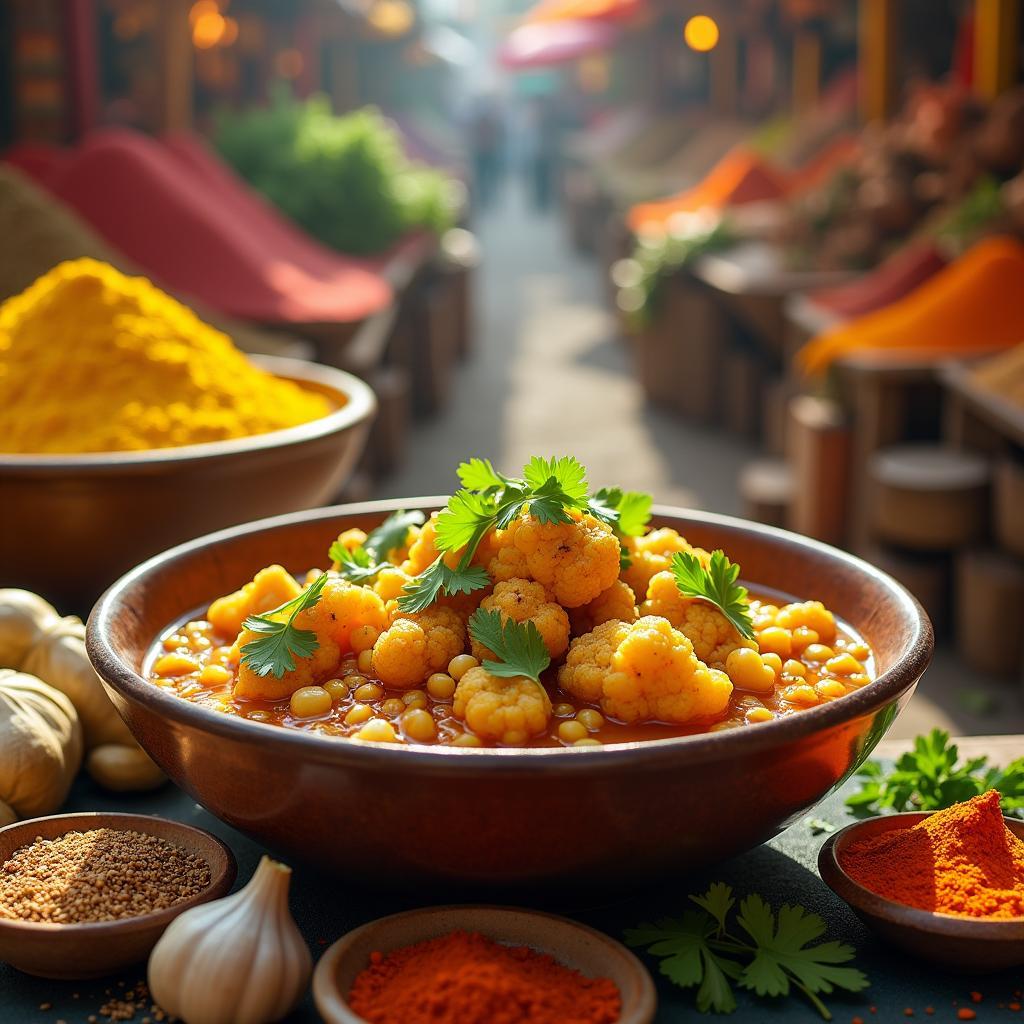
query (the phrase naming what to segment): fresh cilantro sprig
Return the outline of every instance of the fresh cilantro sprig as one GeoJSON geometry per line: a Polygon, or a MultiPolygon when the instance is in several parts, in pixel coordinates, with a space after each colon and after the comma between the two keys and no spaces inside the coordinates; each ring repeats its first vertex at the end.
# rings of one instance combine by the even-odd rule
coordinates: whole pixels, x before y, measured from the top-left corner
{"type": "Polygon", "coordinates": [[[621,542],[624,537],[635,537],[643,535],[651,516],[652,496],[641,492],[623,491],[618,488],[603,488],[591,497],[589,504],[589,512],[596,518],[609,525],[620,539],[620,568],[624,570],[630,568],[632,561],[627,547],[621,542]]]}
{"type": "Polygon", "coordinates": [[[438,515],[435,542],[440,556],[407,586],[399,600],[400,610],[409,613],[425,610],[440,596],[472,592],[487,586],[490,581],[485,570],[471,563],[480,541],[492,529],[507,529],[516,518],[525,513],[532,515],[542,523],[563,523],[571,521],[570,510],[585,511],[588,507],[586,469],[572,456],[547,459],[535,456],[524,466],[522,478],[506,477],[496,471],[488,460],[473,459],[457,467],[462,486],[438,515]],[[443,561],[446,552],[463,551],[454,569],[443,561]]]}
{"type": "Polygon", "coordinates": [[[387,563],[387,556],[393,550],[404,547],[411,527],[420,525],[426,520],[422,512],[401,510],[391,514],[383,523],[368,534],[362,545],[350,550],[336,539],[329,548],[329,557],[338,567],[336,573],[353,583],[363,584],[371,582],[387,563]]]}
{"type": "Polygon", "coordinates": [[[500,612],[478,608],[469,619],[468,628],[471,637],[494,653],[497,660],[486,659],[481,664],[491,675],[509,678],[523,676],[540,684],[540,674],[550,665],[551,659],[543,639],[534,622],[520,623],[508,617],[503,624],[500,612]]]}
{"type": "Polygon", "coordinates": [[[867,761],[856,773],[862,781],[860,791],[849,797],[845,803],[857,816],[869,816],[887,810],[898,812],[909,810],[930,811],[944,809],[994,789],[1001,793],[1001,808],[1005,814],[1024,817],[1024,757],[1016,759],[1003,769],[989,766],[987,757],[983,756],[960,762],[958,749],[946,731],[934,728],[929,734],[917,736],[912,750],[905,753],[897,760],[894,770],[888,773],[878,761],[867,761]]]}
{"type": "Polygon", "coordinates": [[[720,549],[712,553],[707,569],[703,566],[698,558],[691,552],[678,552],[673,556],[671,567],[678,589],[683,596],[697,598],[707,601],[719,609],[745,639],[754,639],[754,630],[750,613],[747,589],[737,582],[740,568],[729,560],[720,549]]]}
{"type": "Polygon", "coordinates": [[[704,895],[688,897],[699,909],[685,911],[680,919],[666,918],[625,931],[625,942],[632,947],[646,947],[651,955],[662,957],[660,971],[681,988],[697,987],[696,1006],[700,1012],[732,1013],[737,1005],[731,982],[762,996],[785,997],[794,988],[803,993],[826,1021],[833,1015],[818,996],[839,989],[856,993],[870,985],[866,976],[856,968],[838,966],[851,960],[855,954],[853,947],[833,941],[809,945],[825,933],[825,921],[800,906],[783,905],[776,914],[762,897],[753,893],[742,899],[734,921],[739,930],[730,927],[730,917],[737,903],[730,886],[714,882],[704,895]]]}
{"type": "Polygon", "coordinates": [[[303,658],[311,655],[320,647],[315,631],[298,628],[293,624],[300,612],[312,608],[318,602],[329,577],[328,573],[323,573],[297,597],[263,614],[246,617],[242,627],[261,635],[241,647],[241,661],[258,676],[274,675],[277,679],[296,669],[295,657],[303,658]]]}

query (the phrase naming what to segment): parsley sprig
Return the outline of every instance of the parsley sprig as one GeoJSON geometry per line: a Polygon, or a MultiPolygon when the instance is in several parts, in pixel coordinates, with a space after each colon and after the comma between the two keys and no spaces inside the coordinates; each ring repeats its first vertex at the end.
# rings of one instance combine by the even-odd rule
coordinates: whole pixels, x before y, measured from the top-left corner
{"type": "Polygon", "coordinates": [[[759,894],[744,896],[734,920],[740,931],[730,928],[730,918],[737,901],[730,886],[720,882],[712,884],[704,895],[688,897],[698,910],[686,910],[680,919],[666,918],[625,931],[625,942],[632,947],[647,947],[650,954],[661,957],[660,971],[683,989],[697,986],[696,1005],[700,1012],[732,1013],[737,1005],[731,982],[762,996],[787,997],[793,987],[804,994],[826,1021],[833,1017],[819,996],[840,989],[856,993],[870,985],[866,976],[857,968],[837,966],[851,960],[855,954],[853,947],[833,941],[809,945],[825,933],[824,920],[800,906],[783,905],[776,914],[759,894]]]}
{"type": "Polygon", "coordinates": [[[500,612],[478,608],[469,619],[468,626],[470,636],[493,652],[497,660],[485,659],[481,664],[491,675],[508,678],[524,676],[540,684],[540,674],[550,665],[551,659],[543,639],[534,622],[520,623],[509,617],[503,624],[500,612]]]}
{"type": "Polygon", "coordinates": [[[571,512],[589,512],[623,534],[641,534],[649,517],[650,497],[617,489],[600,491],[592,499],[589,495],[585,467],[572,456],[545,458],[534,456],[524,467],[520,479],[500,474],[489,460],[474,458],[457,467],[461,486],[437,518],[435,543],[441,555],[406,587],[398,605],[406,614],[422,611],[443,595],[467,594],[487,586],[491,582],[485,570],[471,562],[482,539],[491,529],[507,529],[517,517],[528,513],[542,523],[566,523],[572,520],[571,512]],[[462,554],[454,568],[445,562],[445,554],[462,550],[462,554]]]}
{"type": "Polygon", "coordinates": [[[754,639],[754,629],[749,609],[748,590],[737,582],[740,569],[738,565],[732,564],[721,549],[712,553],[707,569],[703,566],[697,556],[690,552],[678,552],[673,556],[671,567],[679,592],[685,596],[705,600],[717,607],[744,638],[754,639]]]}
{"type": "Polygon", "coordinates": [[[912,750],[905,753],[896,761],[895,769],[887,774],[880,762],[868,760],[856,773],[862,781],[862,789],[847,799],[846,804],[858,816],[867,816],[889,810],[900,812],[908,810],[930,811],[943,809],[994,789],[1001,793],[1001,808],[1006,815],[1024,816],[1024,757],[1016,759],[1003,769],[989,766],[987,757],[983,756],[960,762],[958,747],[950,742],[949,732],[934,728],[929,734],[917,736],[912,750]]]}
{"type": "Polygon", "coordinates": [[[329,548],[329,557],[337,566],[336,572],[343,578],[357,584],[366,584],[373,581],[381,569],[388,565],[387,558],[391,551],[405,546],[411,526],[421,525],[426,520],[422,511],[407,511],[402,510],[391,514],[383,523],[368,534],[362,545],[350,550],[336,539],[329,548]]]}
{"type": "Polygon", "coordinates": [[[241,647],[241,659],[253,673],[259,676],[273,675],[280,679],[287,673],[295,670],[295,657],[303,658],[311,655],[320,647],[315,631],[295,627],[295,619],[301,612],[311,608],[318,602],[329,577],[329,573],[322,573],[311,585],[295,598],[263,614],[247,617],[242,624],[244,628],[261,635],[241,647]]]}

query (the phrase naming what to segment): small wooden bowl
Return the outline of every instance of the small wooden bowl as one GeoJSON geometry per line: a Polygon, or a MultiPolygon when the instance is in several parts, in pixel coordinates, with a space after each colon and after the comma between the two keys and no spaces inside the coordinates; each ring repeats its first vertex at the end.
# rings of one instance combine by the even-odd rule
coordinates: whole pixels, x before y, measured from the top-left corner
{"type": "Polygon", "coordinates": [[[420,909],[384,917],[349,932],[330,947],[320,959],[312,980],[315,1005],[327,1024],[362,1024],[363,1020],[348,1007],[347,996],[358,973],[367,967],[372,951],[387,952],[458,930],[477,932],[503,944],[524,945],[553,956],[560,962],[590,977],[607,977],[617,985],[623,1002],[618,1024],[649,1024],[655,1014],[657,1002],[653,980],[638,959],[622,945],[598,931],[565,918],[543,913],[496,906],[467,905],[420,909]]]}
{"type": "Polygon", "coordinates": [[[236,877],[237,865],[229,848],[211,833],[179,822],[138,814],[89,812],[66,814],[25,820],[0,828],[0,865],[16,850],[38,838],[53,839],[72,831],[106,828],[144,833],[174,844],[203,858],[209,866],[211,881],[204,891],[167,909],[127,919],[81,924],[54,924],[14,921],[0,918],[0,960],[28,974],[55,979],[83,979],[101,976],[145,959],[169,924],[185,910],[227,895],[236,877]]]}
{"type": "MultiPolygon", "coordinates": [[[[842,851],[852,842],[890,831],[908,829],[928,817],[929,813],[905,813],[872,818],[852,824],[830,836],[820,849],[817,866],[822,880],[849,905],[860,919],[886,941],[921,958],[965,971],[996,971],[1024,965],[1024,919],[988,920],[930,912],[891,901],[865,888],[850,877],[841,866],[842,851]]],[[[1024,822],[1006,818],[1006,826],[1024,840],[1024,822]]]]}

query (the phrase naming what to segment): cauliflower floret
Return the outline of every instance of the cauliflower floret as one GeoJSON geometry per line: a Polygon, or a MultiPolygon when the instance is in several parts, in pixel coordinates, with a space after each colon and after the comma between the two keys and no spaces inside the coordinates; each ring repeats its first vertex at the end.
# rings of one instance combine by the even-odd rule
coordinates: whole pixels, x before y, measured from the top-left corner
{"type": "Polygon", "coordinates": [[[382,569],[378,574],[372,589],[386,602],[396,601],[400,597],[405,586],[411,581],[411,577],[406,574],[400,567],[388,567],[382,569]]]}
{"type": "MultiPolygon", "coordinates": [[[[356,528],[352,528],[341,533],[337,538],[336,542],[342,547],[350,552],[363,546],[367,538],[367,534],[363,530],[356,528]]],[[[333,570],[337,571],[340,567],[338,562],[334,561],[331,566],[333,570]]]]}
{"type": "MultiPolygon", "coordinates": [[[[318,647],[309,657],[294,657],[295,669],[278,678],[273,675],[259,676],[249,668],[244,660],[240,662],[233,690],[234,696],[244,698],[274,700],[288,697],[295,691],[304,686],[317,684],[331,677],[336,671],[341,659],[342,652],[338,642],[319,630],[312,616],[318,606],[299,612],[294,621],[295,628],[313,630],[317,633],[318,647]]],[[[236,648],[240,650],[248,643],[264,635],[243,628],[235,643],[236,648]]],[[[278,621],[283,621],[289,613],[285,612],[273,617],[278,621]]]]}
{"type": "Polygon", "coordinates": [[[547,727],[551,714],[551,704],[546,689],[526,677],[503,678],[494,676],[481,667],[471,669],[462,676],[455,691],[453,702],[453,715],[463,720],[477,736],[510,746],[524,745],[530,737],[543,733],[547,727]]]}
{"type": "Polygon", "coordinates": [[[591,631],[601,623],[614,619],[628,623],[634,622],[638,617],[636,598],[630,587],[621,580],[616,580],[611,586],[592,601],[580,608],[572,609],[570,616],[573,635],[578,636],[591,631]]]}
{"type": "Polygon", "coordinates": [[[669,569],[672,557],[676,552],[690,552],[695,554],[705,566],[710,562],[710,555],[706,550],[693,546],[675,530],[670,528],[658,528],[641,537],[628,537],[623,540],[631,561],[630,567],[622,571],[621,577],[641,599],[646,593],[651,579],[658,573],[669,569]]]}
{"type": "Polygon", "coordinates": [[[802,626],[815,631],[821,643],[830,644],[836,637],[836,626],[834,616],[820,601],[808,601],[788,604],[781,608],[775,618],[775,625],[791,630],[802,626]]]}
{"type": "Polygon", "coordinates": [[[697,657],[706,664],[718,668],[722,667],[731,652],[740,647],[757,647],[751,641],[747,641],[718,609],[704,601],[681,595],[672,571],[663,571],[652,577],[647,593],[647,598],[640,607],[640,615],[656,615],[666,618],[672,626],[684,633],[693,645],[697,657]]]}
{"type": "Polygon", "coordinates": [[[662,617],[644,616],[632,624],[611,620],[600,625],[592,632],[572,641],[567,659],[558,674],[559,685],[574,696],[591,703],[598,703],[607,716],[626,722],[659,721],[681,724],[697,720],[714,720],[726,711],[733,686],[726,674],[699,661],[688,638],[662,617]]]}
{"type": "Polygon", "coordinates": [[[259,571],[251,582],[247,583],[238,591],[214,600],[208,609],[207,617],[217,632],[225,636],[237,636],[245,619],[251,615],[263,614],[298,596],[301,591],[299,584],[282,566],[274,564],[259,571]]]}
{"type": "Polygon", "coordinates": [[[525,553],[517,548],[513,542],[515,532],[511,529],[506,530],[492,530],[485,537],[478,548],[474,560],[486,568],[491,579],[496,583],[505,582],[514,579],[530,579],[530,572],[525,553]]]}
{"type": "Polygon", "coordinates": [[[465,621],[454,609],[435,605],[422,612],[411,614],[398,613],[387,630],[381,633],[373,647],[372,668],[376,676],[388,687],[403,689],[415,686],[435,672],[444,671],[452,658],[464,651],[466,639],[465,621]]]}
{"type": "MultiPolygon", "coordinates": [[[[509,617],[520,624],[531,620],[538,630],[552,659],[559,659],[569,647],[569,619],[564,609],[552,601],[541,584],[523,579],[514,579],[496,584],[492,595],[485,598],[480,605],[483,609],[500,612],[503,624],[509,617]]],[[[494,658],[494,653],[474,639],[471,643],[473,655],[480,661],[494,658]]]]}
{"type": "Polygon", "coordinates": [[[380,632],[389,624],[383,600],[372,590],[339,578],[329,579],[324,587],[320,598],[312,608],[300,615],[308,620],[321,639],[326,637],[335,642],[344,653],[351,650],[350,637],[353,630],[367,624],[380,632]]]}
{"type": "Polygon", "coordinates": [[[558,603],[567,608],[578,607],[588,603],[609,587],[618,576],[620,557],[619,542],[608,526],[589,515],[576,516],[568,523],[542,523],[530,514],[513,521],[508,531],[515,547],[526,559],[527,577],[544,585],[558,603]]]}

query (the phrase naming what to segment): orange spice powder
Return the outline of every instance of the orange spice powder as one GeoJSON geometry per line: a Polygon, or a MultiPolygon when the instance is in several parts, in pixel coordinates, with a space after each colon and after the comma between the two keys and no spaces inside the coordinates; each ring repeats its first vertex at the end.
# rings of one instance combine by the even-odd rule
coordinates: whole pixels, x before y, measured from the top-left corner
{"type": "Polygon", "coordinates": [[[372,1024],[599,1024],[613,1024],[620,1018],[621,998],[616,985],[608,978],[589,978],[528,947],[506,947],[479,934],[458,931],[399,949],[388,954],[372,953],[370,965],[355,978],[348,1000],[351,1010],[372,1024]]]}
{"type": "Polygon", "coordinates": [[[841,864],[848,875],[864,887],[888,899],[928,911],[979,918],[1002,919],[1024,917],[1024,842],[1006,827],[1000,808],[1000,794],[994,790],[933,814],[910,829],[887,832],[852,843],[841,853],[841,864]]]}

